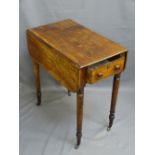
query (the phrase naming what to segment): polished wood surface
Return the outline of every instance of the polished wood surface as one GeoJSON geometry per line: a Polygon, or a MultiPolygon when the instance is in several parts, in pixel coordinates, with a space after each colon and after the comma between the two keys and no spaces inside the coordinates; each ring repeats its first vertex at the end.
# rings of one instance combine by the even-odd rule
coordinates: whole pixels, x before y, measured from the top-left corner
{"type": "Polygon", "coordinates": [[[37,101],[37,105],[40,105],[41,103],[41,91],[40,78],[40,71],[39,64],[34,60],[33,60],[34,74],[36,89],[37,101]]]}
{"type": "Polygon", "coordinates": [[[77,143],[76,148],[80,145],[82,134],[82,127],[83,113],[83,106],[84,92],[84,88],[81,88],[77,93],[77,130],[76,134],[77,138],[77,143]]]}
{"type": "Polygon", "coordinates": [[[87,83],[92,84],[111,76],[114,75],[113,90],[112,97],[110,114],[109,119],[109,125],[108,129],[110,129],[113,123],[119,84],[120,73],[125,69],[127,58],[127,49],[119,44],[112,41],[83,26],[72,20],[68,19],[63,21],[62,21],[41,26],[35,28],[31,28],[27,30],[27,40],[29,52],[33,62],[37,96],[38,103],[36,104],[40,105],[41,101],[41,89],[39,73],[39,65],[42,65],[48,72],[51,75],[59,82],[63,85],[68,89],[68,95],[70,95],[70,92],[77,92],[77,130],[76,134],[77,138],[77,147],[80,145],[82,133],[82,129],[83,109],[84,88],[87,83]]]}
{"type": "Polygon", "coordinates": [[[120,74],[121,73],[117,74],[114,76],[113,83],[112,95],[111,104],[110,110],[109,121],[109,125],[107,130],[109,131],[111,128],[113,124],[113,121],[115,117],[115,113],[116,105],[117,101],[116,103],[117,99],[119,86],[120,78],[120,74]]]}
{"type": "Polygon", "coordinates": [[[114,42],[104,37],[76,22],[70,19],[67,19],[67,20],[45,25],[38,27],[30,29],[28,30],[32,33],[39,39],[41,39],[44,43],[53,48],[60,54],[62,55],[71,61],[80,68],[93,64],[106,59],[112,56],[123,53],[127,51],[127,49],[117,43],[114,42]]]}
{"type": "Polygon", "coordinates": [[[62,55],[57,52],[53,47],[49,46],[37,38],[34,34],[27,30],[28,44],[30,54],[36,62],[40,63],[54,78],[71,91],[76,91],[83,86],[84,82],[83,83],[84,78],[83,78],[85,70],[86,69],[82,69],[80,70],[72,63],[62,55]]]}
{"type": "Polygon", "coordinates": [[[91,84],[95,83],[96,82],[104,79],[110,76],[118,73],[123,71],[124,67],[125,57],[123,57],[125,56],[121,57],[111,61],[111,60],[106,61],[92,66],[88,68],[87,73],[87,82],[91,84]]]}

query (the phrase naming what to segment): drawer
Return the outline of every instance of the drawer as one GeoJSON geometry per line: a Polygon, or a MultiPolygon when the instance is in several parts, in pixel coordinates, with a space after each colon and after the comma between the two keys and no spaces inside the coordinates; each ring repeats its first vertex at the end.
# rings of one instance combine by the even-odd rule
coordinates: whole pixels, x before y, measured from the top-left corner
{"type": "Polygon", "coordinates": [[[107,60],[102,61],[98,63],[88,67],[87,72],[87,83],[90,83],[91,84],[108,77],[115,74],[122,72],[124,68],[125,61],[125,57],[124,55],[122,56],[116,56],[113,58],[111,58],[107,60]]]}

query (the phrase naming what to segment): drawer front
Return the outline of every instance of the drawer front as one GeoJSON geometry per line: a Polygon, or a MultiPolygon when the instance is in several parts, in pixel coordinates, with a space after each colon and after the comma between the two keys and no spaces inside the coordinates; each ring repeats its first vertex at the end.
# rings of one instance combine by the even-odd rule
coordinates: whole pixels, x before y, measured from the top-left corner
{"type": "Polygon", "coordinates": [[[91,84],[103,79],[115,74],[122,72],[124,68],[125,56],[118,58],[115,60],[110,60],[106,62],[105,61],[100,63],[100,64],[90,66],[89,68],[88,66],[87,73],[87,83],[90,83],[91,84]]]}

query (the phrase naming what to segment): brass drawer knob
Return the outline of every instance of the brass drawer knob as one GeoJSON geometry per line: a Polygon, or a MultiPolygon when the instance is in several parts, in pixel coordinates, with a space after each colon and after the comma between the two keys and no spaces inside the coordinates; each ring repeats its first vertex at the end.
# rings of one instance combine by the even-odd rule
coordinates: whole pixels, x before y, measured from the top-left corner
{"type": "Polygon", "coordinates": [[[99,78],[103,76],[103,73],[99,72],[101,73],[97,73],[97,78],[99,78]]]}
{"type": "Polygon", "coordinates": [[[115,68],[113,69],[117,70],[115,71],[120,70],[120,65],[115,65],[115,68]]]}

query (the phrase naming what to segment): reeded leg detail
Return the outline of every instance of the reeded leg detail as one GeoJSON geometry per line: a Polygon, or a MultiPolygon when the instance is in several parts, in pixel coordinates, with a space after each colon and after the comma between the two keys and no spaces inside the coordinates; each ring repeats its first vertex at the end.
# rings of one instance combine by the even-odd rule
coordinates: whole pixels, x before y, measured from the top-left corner
{"type": "Polygon", "coordinates": [[[81,89],[77,92],[77,133],[76,131],[77,142],[75,148],[77,149],[79,146],[81,142],[82,132],[82,126],[83,112],[83,103],[84,93],[84,89],[83,88],[81,89]]]}
{"type": "Polygon", "coordinates": [[[40,79],[39,70],[40,72],[39,68],[39,64],[34,61],[33,60],[34,71],[34,75],[36,88],[37,102],[36,106],[37,105],[40,105],[41,103],[41,92],[40,79]]]}
{"type": "Polygon", "coordinates": [[[112,94],[111,105],[109,119],[109,125],[107,129],[108,132],[111,128],[112,127],[115,116],[115,111],[117,98],[119,86],[120,77],[120,73],[115,75],[114,74],[113,87],[112,94]]]}

